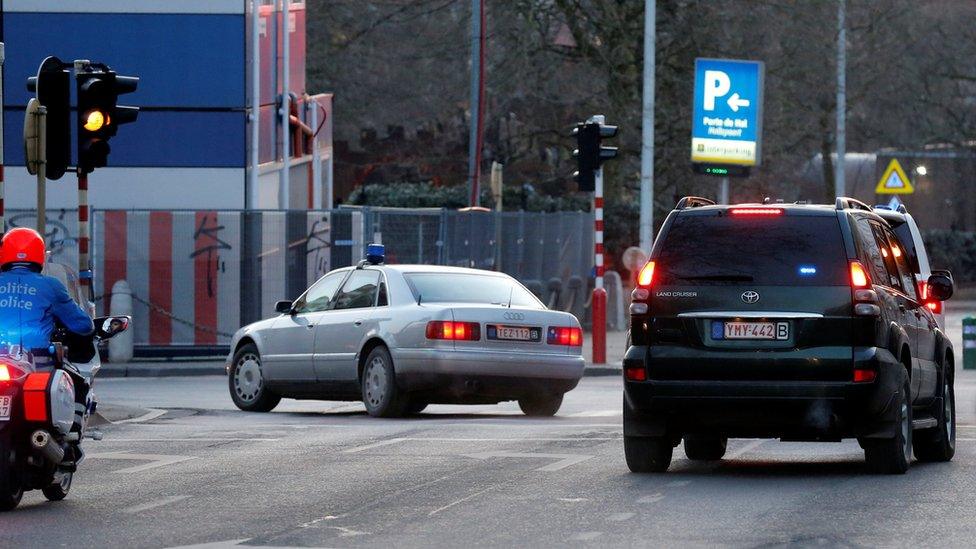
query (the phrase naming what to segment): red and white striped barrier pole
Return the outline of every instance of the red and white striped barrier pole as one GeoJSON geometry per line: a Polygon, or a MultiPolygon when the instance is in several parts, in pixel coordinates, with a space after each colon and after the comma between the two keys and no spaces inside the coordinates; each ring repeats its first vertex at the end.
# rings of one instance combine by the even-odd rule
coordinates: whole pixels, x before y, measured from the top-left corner
{"type": "Polygon", "coordinates": [[[594,240],[595,266],[595,286],[592,296],[592,360],[594,364],[606,364],[606,313],[607,293],[604,287],[604,255],[603,232],[604,227],[603,210],[603,168],[601,167],[595,171],[594,203],[593,201],[595,236],[594,240]]]}
{"type": "Polygon", "coordinates": [[[78,180],[78,220],[79,276],[83,295],[87,295],[89,299],[93,299],[92,288],[92,274],[89,253],[90,238],[88,192],[88,177],[83,168],[79,167],[77,172],[78,180]]]}

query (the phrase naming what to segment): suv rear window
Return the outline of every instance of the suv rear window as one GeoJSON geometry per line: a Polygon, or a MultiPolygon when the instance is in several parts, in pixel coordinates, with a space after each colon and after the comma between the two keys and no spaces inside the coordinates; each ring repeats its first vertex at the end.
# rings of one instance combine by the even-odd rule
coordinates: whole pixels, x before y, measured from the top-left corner
{"type": "Polygon", "coordinates": [[[750,217],[679,215],[673,221],[656,259],[655,284],[670,285],[737,284],[746,283],[769,286],[848,286],[848,262],[838,219],[833,216],[804,216],[750,217]]]}

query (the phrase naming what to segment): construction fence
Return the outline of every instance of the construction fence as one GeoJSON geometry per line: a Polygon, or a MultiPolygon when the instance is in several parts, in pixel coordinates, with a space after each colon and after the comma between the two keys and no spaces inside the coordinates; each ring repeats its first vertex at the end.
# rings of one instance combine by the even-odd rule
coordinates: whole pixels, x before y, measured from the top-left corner
{"type": "MultiPolygon", "coordinates": [[[[239,326],[273,315],[275,301],[297,298],[311,283],[330,270],[355,264],[362,256],[366,243],[381,242],[387,247],[387,262],[449,265],[504,271],[520,280],[551,307],[570,311],[582,318],[593,267],[592,214],[579,212],[537,213],[511,213],[341,208],[329,211],[211,211],[97,210],[93,213],[93,259],[95,300],[100,313],[109,311],[113,286],[121,279],[128,283],[132,296],[134,341],[139,354],[184,348],[215,348],[225,346],[239,326]]],[[[62,255],[69,266],[77,263],[68,251],[77,235],[77,219],[69,212],[64,217],[62,255]]],[[[16,218],[26,226],[29,220],[16,218]]]]}

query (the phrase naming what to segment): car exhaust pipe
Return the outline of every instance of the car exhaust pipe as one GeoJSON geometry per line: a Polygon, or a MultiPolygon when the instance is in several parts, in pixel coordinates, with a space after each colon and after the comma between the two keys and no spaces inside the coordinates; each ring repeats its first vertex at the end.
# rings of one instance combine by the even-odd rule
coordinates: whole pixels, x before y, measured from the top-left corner
{"type": "Polygon", "coordinates": [[[41,453],[46,459],[54,464],[60,464],[64,458],[64,451],[47,431],[41,430],[35,430],[31,436],[31,443],[34,449],[41,453]]]}

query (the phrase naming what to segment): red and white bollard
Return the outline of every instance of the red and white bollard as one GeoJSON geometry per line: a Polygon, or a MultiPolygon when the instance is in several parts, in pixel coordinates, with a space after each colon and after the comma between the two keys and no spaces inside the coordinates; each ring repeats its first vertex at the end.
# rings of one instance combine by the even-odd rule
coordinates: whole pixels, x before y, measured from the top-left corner
{"type": "Polygon", "coordinates": [[[595,249],[595,287],[593,291],[591,303],[592,335],[592,360],[594,364],[606,364],[606,313],[607,293],[604,287],[604,255],[603,232],[604,227],[603,212],[603,170],[601,166],[595,173],[594,211],[595,233],[594,237],[595,249]]]}

